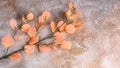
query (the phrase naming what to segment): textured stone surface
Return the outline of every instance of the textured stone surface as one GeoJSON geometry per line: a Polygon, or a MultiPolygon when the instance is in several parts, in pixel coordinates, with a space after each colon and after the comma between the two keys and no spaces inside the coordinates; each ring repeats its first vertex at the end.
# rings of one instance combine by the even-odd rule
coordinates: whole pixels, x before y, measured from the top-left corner
{"type": "MultiPolygon", "coordinates": [[[[82,29],[78,29],[75,35],[68,35],[69,39],[73,41],[73,46],[71,50],[67,51],[61,50],[53,51],[46,53],[42,53],[36,52],[34,55],[30,56],[25,55],[22,51],[23,59],[21,62],[15,62],[11,61],[8,59],[4,59],[0,60],[0,68],[120,68],[120,57],[119,59],[120,53],[120,1],[118,0],[72,0],[78,8],[82,15],[84,26],[82,29]]],[[[35,18],[40,15],[42,11],[46,10],[50,10],[51,13],[55,15],[60,15],[57,17],[62,17],[62,12],[64,12],[68,9],[67,4],[68,4],[68,0],[4,0],[6,1],[2,0],[0,2],[0,40],[1,42],[1,38],[6,34],[11,34],[12,36],[14,35],[14,31],[12,30],[8,24],[11,17],[12,18],[17,18],[18,23],[20,23],[20,22],[19,18],[21,14],[25,14],[29,12],[33,12],[36,16],[35,18]]],[[[6,50],[0,43],[0,56],[3,56],[5,54],[6,50]]]]}

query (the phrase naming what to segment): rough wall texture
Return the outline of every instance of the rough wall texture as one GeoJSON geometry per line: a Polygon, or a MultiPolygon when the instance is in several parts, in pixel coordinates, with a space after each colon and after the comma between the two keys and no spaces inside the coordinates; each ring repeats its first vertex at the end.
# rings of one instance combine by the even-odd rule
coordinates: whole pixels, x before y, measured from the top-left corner
{"type": "MultiPolygon", "coordinates": [[[[21,51],[23,55],[23,60],[20,62],[13,62],[6,58],[7,59],[1,59],[0,62],[0,68],[120,68],[120,57],[119,59],[120,53],[120,1],[118,0],[72,0],[78,8],[82,15],[84,26],[80,31],[78,28],[77,33],[71,36],[68,35],[69,38],[68,39],[72,40],[74,45],[73,46],[71,50],[67,51],[62,50],[47,52],[49,53],[40,53],[36,51],[36,53],[35,54],[31,56],[27,56],[21,51]]],[[[47,9],[48,11],[49,9],[51,13],[55,15],[58,15],[58,17],[62,17],[62,12],[64,12],[68,9],[67,4],[68,4],[68,0],[0,0],[0,40],[1,42],[1,38],[6,34],[11,34],[12,36],[16,33],[9,27],[11,26],[8,25],[10,18],[16,18],[19,24],[21,23],[20,20],[21,15],[29,12],[33,12],[36,16],[36,20],[37,18],[37,16],[41,14],[41,12],[47,9]]],[[[4,48],[0,42],[0,57],[6,54],[7,50],[5,47],[4,48]]],[[[26,43],[25,41],[21,44],[17,44],[20,45],[21,47],[26,43]]],[[[12,49],[12,46],[9,51],[9,53],[12,49]]],[[[22,42],[21,40],[20,43],[22,42]]]]}

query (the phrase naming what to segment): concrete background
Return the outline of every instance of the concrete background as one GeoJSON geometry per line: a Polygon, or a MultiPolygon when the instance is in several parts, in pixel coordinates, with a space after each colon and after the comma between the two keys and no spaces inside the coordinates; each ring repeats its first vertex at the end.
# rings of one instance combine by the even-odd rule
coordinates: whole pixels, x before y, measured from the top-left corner
{"type": "MultiPolygon", "coordinates": [[[[51,51],[47,53],[41,53],[36,51],[36,52],[34,55],[30,56],[25,55],[23,51],[21,51],[21,52],[23,56],[23,60],[20,62],[14,62],[9,60],[8,58],[0,60],[0,68],[120,68],[120,57],[119,59],[120,53],[120,1],[118,0],[70,0],[73,1],[78,8],[78,10],[82,13],[82,17],[84,26],[82,29],[77,29],[77,30],[76,34],[72,35],[67,35],[68,39],[72,40],[73,44],[73,45],[72,49],[67,51],[63,50],[51,51]]],[[[0,40],[1,42],[1,38],[6,34],[10,34],[13,36],[15,32],[12,30],[8,24],[10,19],[12,18],[16,18],[19,24],[21,23],[20,20],[21,15],[29,12],[33,12],[34,13],[36,17],[35,18],[40,15],[42,11],[46,10],[46,9],[50,11],[52,14],[57,15],[60,17],[62,17],[60,14],[68,9],[67,5],[69,1],[67,0],[0,0],[0,40]]],[[[0,42],[0,56],[1,56],[5,55],[7,51],[5,47],[4,48],[0,42]]],[[[24,43],[20,45],[22,46],[25,42],[24,43]]]]}

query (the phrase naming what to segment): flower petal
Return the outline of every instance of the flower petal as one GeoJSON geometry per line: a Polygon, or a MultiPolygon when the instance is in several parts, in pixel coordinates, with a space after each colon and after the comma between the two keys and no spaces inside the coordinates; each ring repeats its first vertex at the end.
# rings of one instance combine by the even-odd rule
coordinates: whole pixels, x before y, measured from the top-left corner
{"type": "Polygon", "coordinates": [[[24,48],[25,53],[28,55],[32,55],[35,51],[35,45],[26,45],[24,48]]]}
{"type": "Polygon", "coordinates": [[[73,24],[68,24],[65,29],[65,31],[69,34],[74,34],[76,30],[76,29],[73,24]]]}
{"type": "Polygon", "coordinates": [[[16,53],[11,54],[9,57],[10,60],[14,61],[18,61],[22,60],[22,56],[20,52],[16,52],[16,53]]]}
{"type": "Polygon", "coordinates": [[[13,30],[15,30],[17,27],[17,21],[15,19],[11,19],[10,21],[10,25],[13,30]]]}
{"type": "Polygon", "coordinates": [[[36,34],[36,28],[34,27],[30,27],[27,33],[30,37],[34,37],[36,34]]]}
{"type": "Polygon", "coordinates": [[[14,41],[12,37],[10,37],[12,36],[8,34],[6,35],[2,38],[2,44],[7,47],[11,46],[12,44],[13,46],[14,41]]]}

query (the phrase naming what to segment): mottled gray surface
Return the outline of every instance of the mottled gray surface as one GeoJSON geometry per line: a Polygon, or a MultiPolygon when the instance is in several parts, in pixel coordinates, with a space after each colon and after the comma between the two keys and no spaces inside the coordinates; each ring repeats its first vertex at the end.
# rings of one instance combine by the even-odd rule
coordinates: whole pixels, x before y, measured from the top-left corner
{"type": "Polygon", "coordinates": [[[38,35],[40,38],[40,40],[42,40],[50,36],[52,33],[50,26],[45,26],[43,29],[39,29],[38,31],[38,35]]]}
{"type": "MultiPolygon", "coordinates": [[[[23,51],[22,53],[23,55],[23,59],[21,62],[17,62],[9,61],[8,59],[4,59],[0,61],[0,68],[120,68],[120,57],[119,59],[120,53],[120,1],[118,0],[72,0],[77,6],[79,10],[82,14],[83,24],[84,22],[84,27],[81,29],[77,29],[77,30],[76,34],[72,35],[73,36],[68,35],[67,38],[73,41],[73,45],[72,49],[68,51],[62,50],[53,51],[46,53],[42,53],[36,52],[34,55],[30,56],[26,56],[23,51]]],[[[40,15],[42,11],[46,10],[50,10],[51,13],[55,15],[60,15],[57,17],[62,17],[62,13],[66,11],[67,11],[68,7],[67,8],[68,0],[10,0],[8,1],[13,1],[13,3],[10,3],[6,0],[1,0],[0,3],[0,38],[2,38],[7,33],[12,35],[14,33],[8,24],[10,18],[18,17],[17,18],[19,22],[19,17],[16,15],[20,14],[24,14],[28,12],[33,12],[36,16],[35,18],[40,15]],[[15,6],[17,7],[12,7],[15,6]]],[[[3,50],[1,49],[5,48],[1,45],[0,46],[0,54],[3,50]]]]}

